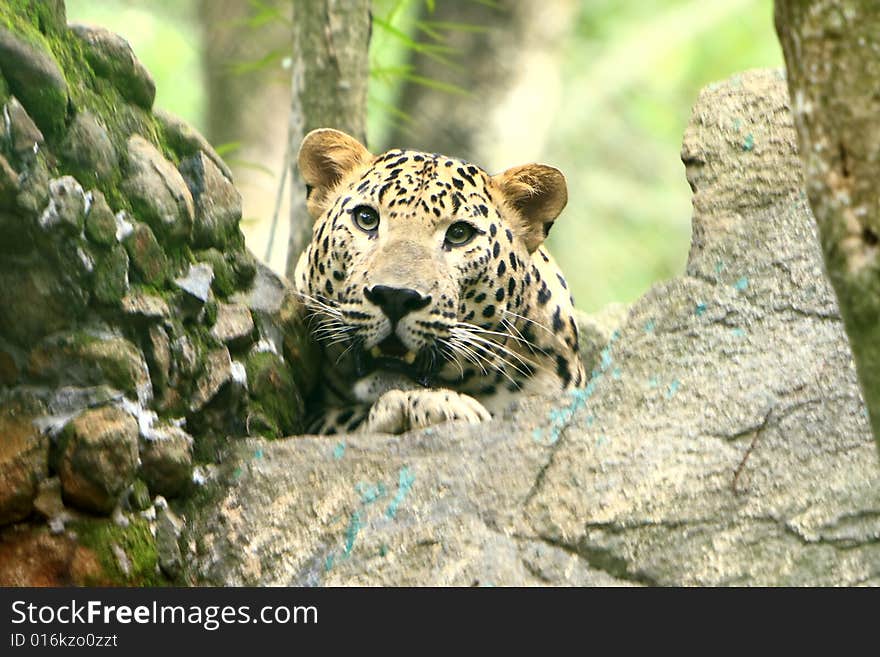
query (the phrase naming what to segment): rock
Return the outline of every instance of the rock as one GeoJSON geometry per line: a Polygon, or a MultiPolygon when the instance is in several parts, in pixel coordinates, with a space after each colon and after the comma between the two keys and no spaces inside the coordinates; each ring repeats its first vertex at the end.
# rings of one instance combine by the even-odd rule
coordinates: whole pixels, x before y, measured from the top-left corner
{"type": "Polygon", "coordinates": [[[231,237],[238,232],[238,224],[241,218],[242,210],[241,196],[229,180],[204,152],[200,153],[181,162],[180,170],[188,185],[195,203],[195,222],[193,228],[193,241],[196,246],[206,247],[215,246],[219,248],[225,247],[231,237]]]}
{"type": "Polygon", "coordinates": [[[192,196],[179,171],[149,142],[138,135],[133,135],[128,139],[127,162],[128,175],[121,186],[128,196],[137,216],[148,223],[160,238],[175,241],[187,240],[191,233],[194,216],[194,208],[192,196]]]}
{"type": "Polygon", "coordinates": [[[144,320],[160,320],[171,316],[171,311],[165,300],[160,297],[142,292],[134,292],[125,296],[121,301],[122,307],[122,311],[126,314],[144,320]]]}
{"type": "Polygon", "coordinates": [[[175,515],[165,504],[157,512],[155,525],[156,529],[156,543],[159,565],[163,573],[173,580],[180,578],[183,572],[183,558],[178,541],[183,525],[182,520],[175,515]]]}
{"type": "Polygon", "coordinates": [[[92,190],[88,192],[91,200],[88,211],[86,215],[84,228],[86,237],[94,243],[102,246],[109,247],[117,243],[116,235],[117,225],[116,219],[103,194],[98,190],[92,190]]]}
{"type": "MultiPolygon", "coordinates": [[[[8,210],[14,208],[16,198],[20,188],[20,181],[17,172],[12,168],[7,160],[0,153],[0,210],[8,210]]],[[[7,220],[0,219],[0,230],[2,230],[4,235],[9,234],[11,228],[19,228],[19,223],[14,216],[10,216],[7,220]]]]}
{"type": "Polygon", "coordinates": [[[61,440],[64,446],[59,471],[64,501],[77,507],[100,514],[109,514],[116,505],[120,495],[133,481],[138,463],[138,424],[129,414],[113,406],[108,406],[97,409],[87,410],[70,422],[63,432],[61,440]]]}
{"type": "Polygon", "coordinates": [[[146,483],[139,479],[135,479],[130,489],[129,496],[129,505],[133,510],[143,511],[149,508],[152,504],[152,500],[146,483]]]}
{"type": "Polygon", "coordinates": [[[66,534],[52,535],[44,529],[36,529],[25,526],[7,528],[0,536],[0,586],[37,587],[84,585],[107,585],[111,582],[105,577],[99,560],[94,551],[77,543],[76,539],[66,534]]]}
{"type": "Polygon", "coordinates": [[[102,122],[93,114],[87,110],[80,111],[71,123],[64,140],[59,147],[59,153],[75,173],[84,183],[93,184],[112,177],[119,166],[117,153],[102,122]]]}
{"type": "MultiPolygon", "coordinates": [[[[303,319],[305,315],[290,284],[262,263],[256,263],[256,272],[250,287],[246,292],[240,292],[230,297],[231,301],[245,305],[250,309],[257,325],[261,349],[283,357],[286,369],[292,376],[299,394],[292,399],[308,397],[318,376],[319,359],[303,319]]],[[[292,410],[297,409],[298,400],[292,410]]]]}
{"type": "Polygon", "coordinates": [[[152,394],[148,368],[141,352],[130,342],[121,337],[83,331],[53,335],[43,341],[31,351],[28,361],[28,374],[36,379],[58,385],[85,385],[108,384],[128,394],[134,399],[145,402],[151,398],[152,394]]]}
{"type": "Polygon", "coordinates": [[[44,142],[44,136],[15,97],[11,97],[2,110],[4,119],[8,118],[9,141],[13,151],[19,157],[31,158],[44,142]]]}
{"type": "Polygon", "coordinates": [[[79,183],[72,176],[64,176],[49,182],[49,197],[48,204],[38,219],[39,225],[45,231],[60,229],[72,236],[76,236],[83,230],[85,210],[85,194],[79,183]]]}
{"type": "Polygon", "coordinates": [[[579,332],[578,339],[579,355],[588,374],[601,365],[601,356],[602,352],[611,340],[614,333],[625,321],[628,310],[628,306],[618,303],[611,303],[595,313],[589,314],[576,310],[575,317],[579,332]]]}
{"type": "Polygon", "coordinates": [[[191,484],[193,471],[192,450],[193,438],[183,430],[174,426],[162,426],[154,429],[151,433],[151,439],[141,439],[140,444],[141,473],[152,494],[167,497],[176,497],[184,493],[191,484]]]}
{"type": "Polygon", "coordinates": [[[236,276],[232,266],[227,261],[223,254],[214,248],[198,252],[194,255],[199,262],[203,262],[210,265],[214,275],[211,285],[215,292],[223,297],[227,297],[236,291],[236,276]]]}
{"type": "Polygon", "coordinates": [[[49,189],[50,175],[43,155],[41,151],[33,161],[28,163],[26,168],[19,171],[20,188],[16,200],[16,205],[29,216],[37,216],[42,212],[49,200],[49,189]]]}
{"type": "Polygon", "coordinates": [[[60,477],[54,476],[43,480],[40,483],[37,496],[34,501],[33,506],[35,511],[48,521],[55,519],[63,519],[69,513],[63,503],[61,491],[60,477]]]}
{"type": "Polygon", "coordinates": [[[195,412],[200,410],[217,395],[223,386],[232,380],[232,363],[228,350],[225,347],[211,351],[205,356],[204,371],[197,381],[195,390],[190,401],[190,411],[195,412]]]}
{"type": "Polygon", "coordinates": [[[18,363],[10,350],[0,348],[0,386],[12,386],[17,382],[20,374],[20,368],[18,363]]]}
{"type": "Polygon", "coordinates": [[[85,312],[89,298],[85,291],[60,276],[55,266],[44,258],[26,258],[4,257],[4,267],[0,267],[0,308],[5,309],[0,315],[0,334],[20,346],[29,346],[49,333],[67,328],[85,312]]]}
{"type": "Polygon", "coordinates": [[[110,80],[123,97],[147,110],[151,109],[156,93],[155,83],[149,73],[136,58],[128,42],[122,37],[102,28],[73,23],[69,28],[85,45],[86,58],[97,74],[110,80]]]}
{"type": "Polygon", "coordinates": [[[250,287],[247,291],[236,294],[230,301],[244,304],[249,308],[264,315],[276,314],[280,311],[285,295],[289,289],[289,284],[263,263],[257,263],[255,276],[250,287]]]}
{"type": "Polygon", "coordinates": [[[211,331],[211,335],[220,342],[228,345],[233,348],[240,348],[247,345],[252,339],[252,334],[254,330],[254,323],[249,310],[244,305],[219,303],[216,320],[211,331]]]}
{"type": "Polygon", "coordinates": [[[117,245],[99,257],[94,270],[93,292],[96,300],[101,303],[113,306],[117,305],[128,290],[129,284],[129,257],[122,246],[117,245]]]}
{"type": "Polygon", "coordinates": [[[36,498],[40,481],[47,476],[48,452],[48,439],[38,431],[34,422],[44,411],[42,405],[33,398],[12,398],[0,402],[0,526],[23,519],[30,515],[36,498]]]}
{"type": "Polygon", "coordinates": [[[270,352],[252,351],[245,360],[245,368],[252,409],[260,419],[262,432],[269,437],[277,437],[294,434],[302,429],[305,407],[292,372],[278,355],[270,352]]]}
{"type": "Polygon", "coordinates": [[[214,276],[213,269],[209,264],[203,263],[199,263],[190,266],[186,275],[182,277],[175,279],[176,286],[185,292],[191,297],[202,304],[206,303],[210,297],[211,286],[214,276]]]}
{"type": "Polygon", "coordinates": [[[56,61],[51,53],[28,42],[12,32],[5,26],[0,25],[0,71],[9,83],[11,90],[21,101],[43,131],[56,135],[63,129],[68,100],[68,88],[65,78],[56,61]]]}
{"type": "Polygon", "coordinates": [[[154,389],[163,391],[170,382],[172,362],[171,355],[171,343],[168,334],[161,325],[153,324],[148,328],[148,341],[147,356],[154,389]]]}
{"type": "Polygon", "coordinates": [[[191,156],[201,153],[205,154],[229,181],[233,180],[232,172],[210,144],[200,133],[178,117],[162,109],[155,109],[154,116],[162,128],[167,142],[171,147],[182,159],[191,156]]]}
{"type": "Polygon", "coordinates": [[[231,255],[232,267],[236,278],[237,286],[246,288],[251,285],[255,277],[257,269],[257,262],[253,255],[247,250],[234,252],[231,255]]]}
{"type": "Polygon", "coordinates": [[[136,223],[129,234],[124,238],[123,243],[133,265],[141,280],[147,284],[155,285],[164,283],[169,275],[169,265],[167,257],[159,245],[153,232],[148,225],[136,223]]]}
{"type": "Polygon", "coordinates": [[[524,400],[503,417],[479,426],[452,424],[399,436],[348,435],[279,441],[248,439],[231,445],[214,498],[193,505],[188,530],[200,543],[192,564],[198,581],[216,584],[338,585],[561,584],[753,585],[880,585],[880,471],[847,341],[823,267],[814,223],[805,199],[785,85],[778,72],[755,71],[705,89],[694,110],[682,153],[694,192],[694,235],[685,275],[655,287],[636,303],[602,355],[589,384],[552,401],[524,400]]]}

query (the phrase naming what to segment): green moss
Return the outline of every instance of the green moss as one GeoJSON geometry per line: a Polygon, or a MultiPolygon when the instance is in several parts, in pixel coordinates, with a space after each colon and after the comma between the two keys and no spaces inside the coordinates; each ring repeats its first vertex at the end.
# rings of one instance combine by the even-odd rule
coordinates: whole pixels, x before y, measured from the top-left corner
{"type": "Polygon", "coordinates": [[[127,291],[129,258],[123,246],[117,245],[108,252],[100,256],[94,270],[93,289],[95,299],[100,303],[108,305],[117,305],[127,291]]]}
{"type": "Polygon", "coordinates": [[[213,299],[209,299],[205,304],[204,309],[204,324],[208,327],[212,327],[216,323],[218,311],[218,305],[217,301],[213,299]]]}
{"type": "Polygon", "coordinates": [[[199,251],[194,254],[197,261],[207,263],[211,265],[214,275],[212,283],[212,287],[215,293],[225,298],[234,293],[236,284],[235,272],[222,253],[215,249],[206,249],[208,250],[199,251]]]}
{"type": "Polygon", "coordinates": [[[76,522],[72,526],[78,537],[81,544],[93,550],[100,562],[105,575],[116,584],[134,586],[151,586],[164,585],[169,583],[160,573],[158,566],[158,551],[148,523],[141,518],[133,518],[127,527],[122,527],[111,521],[93,519],[76,522]],[[129,571],[127,575],[120,566],[119,560],[114,553],[114,545],[122,550],[128,559],[129,571]]]}
{"type": "MultiPolygon", "coordinates": [[[[282,359],[270,352],[258,352],[249,354],[245,362],[252,414],[261,419],[260,424],[265,426],[267,437],[278,437],[297,433],[301,430],[304,406],[292,374],[282,359]]],[[[265,433],[259,425],[254,431],[265,433]]]]}

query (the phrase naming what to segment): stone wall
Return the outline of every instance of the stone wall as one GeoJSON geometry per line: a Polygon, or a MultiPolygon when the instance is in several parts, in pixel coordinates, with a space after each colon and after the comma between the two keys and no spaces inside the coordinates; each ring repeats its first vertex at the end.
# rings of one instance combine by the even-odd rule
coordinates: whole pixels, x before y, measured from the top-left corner
{"type": "Polygon", "coordinates": [[[154,108],[155,84],[123,38],[98,28],[67,24],[62,0],[16,0],[0,4],[0,525],[33,520],[4,530],[0,543],[0,583],[40,580],[39,570],[8,570],[14,561],[2,557],[38,547],[68,564],[54,581],[124,581],[141,583],[181,574],[172,564],[158,570],[159,553],[152,535],[172,515],[162,500],[191,493],[226,436],[283,436],[299,431],[314,368],[295,300],[286,284],[248,253],[239,226],[242,206],[228,167],[200,134],[177,118],[154,108]],[[93,519],[116,512],[115,522],[93,519]],[[47,519],[52,530],[33,529],[47,519]]]}

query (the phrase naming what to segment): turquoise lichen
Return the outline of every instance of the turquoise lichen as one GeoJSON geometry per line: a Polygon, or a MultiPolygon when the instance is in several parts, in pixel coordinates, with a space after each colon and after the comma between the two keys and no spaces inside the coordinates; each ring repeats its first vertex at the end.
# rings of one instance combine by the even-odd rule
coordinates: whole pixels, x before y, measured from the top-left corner
{"type": "Polygon", "coordinates": [[[398,510],[415,481],[415,478],[406,465],[400,469],[398,476],[398,488],[394,498],[386,510],[386,515],[391,519],[395,518],[398,510]]]}
{"type": "Polygon", "coordinates": [[[341,460],[345,453],[346,445],[345,441],[341,441],[334,446],[333,455],[334,460],[341,460]]]}

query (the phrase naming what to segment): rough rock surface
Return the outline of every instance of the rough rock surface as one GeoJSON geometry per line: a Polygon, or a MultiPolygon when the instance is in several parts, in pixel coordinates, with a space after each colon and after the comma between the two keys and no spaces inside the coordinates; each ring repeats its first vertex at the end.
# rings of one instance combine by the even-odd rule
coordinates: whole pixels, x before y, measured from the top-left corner
{"type": "Polygon", "coordinates": [[[192,503],[189,530],[197,548],[191,564],[199,580],[216,584],[763,584],[880,584],[880,468],[834,296],[824,275],[814,223],[806,202],[784,79],[777,71],[754,71],[705,89],[696,104],[681,152],[694,193],[693,241],[685,275],[655,287],[638,301],[599,358],[588,386],[551,402],[529,401],[485,427],[447,426],[395,437],[362,435],[236,442],[202,498],[192,503]]]}
{"type": "Polygon", "coordinates": [[[76,507],[99,513],[107,513],[113,510],[121,494],[133,481],[138,463],[138,424],[128,413],[111,405],[97,409],[87,410],[71,421],[65,428],[61,438],[62,451],[59,468],[61,486],[64,499],[73,503],[76,507]]]}

